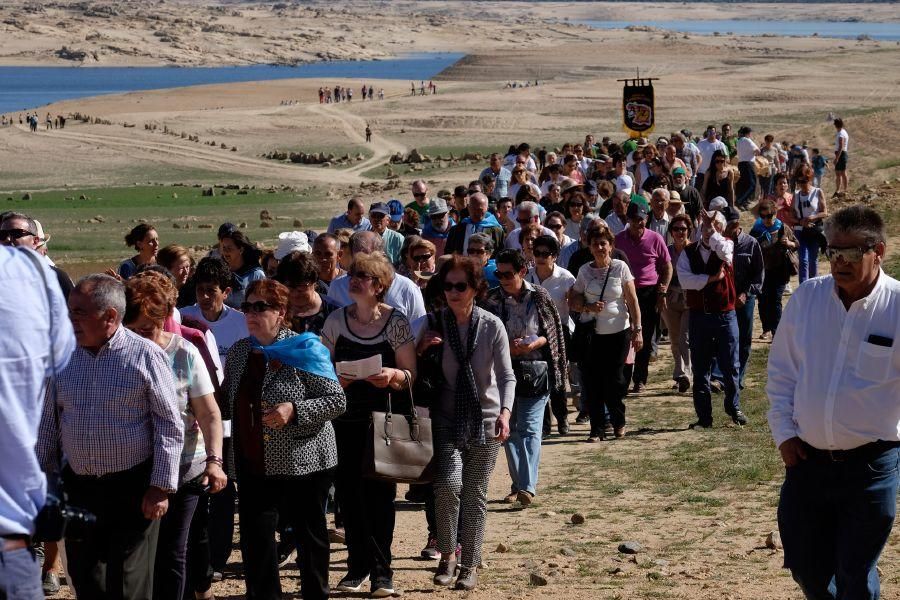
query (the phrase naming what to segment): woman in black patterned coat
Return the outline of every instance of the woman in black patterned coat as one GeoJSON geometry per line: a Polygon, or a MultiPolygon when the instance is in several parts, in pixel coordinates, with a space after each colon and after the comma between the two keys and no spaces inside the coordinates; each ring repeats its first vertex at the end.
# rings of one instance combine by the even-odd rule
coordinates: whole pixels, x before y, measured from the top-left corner
{"type": "Polygon", "coordinates": [[[307,600],[320,600],[328,597],[329,549],[325,505],[337,460],[337,449],[332,421],[346,410],[346,398],[329,362],[327,351],[313,334],[297,335],[283,326],[288,300],[288,288],[272,280],[261,280],[250,284],[242,307],[250,336],[235,343],[229,351],[223,389],[227,398],[222,418],[231,418],[234,452],[229,458],[229,474],[237,480],[240,491],[241,546],[245,570],[246,596],[254,600],[281,599],[281,591],[275,533],[280,507],[286,503],[294,509],[281,517],[289,519],[300,549],[302,595],[307,600]]]}

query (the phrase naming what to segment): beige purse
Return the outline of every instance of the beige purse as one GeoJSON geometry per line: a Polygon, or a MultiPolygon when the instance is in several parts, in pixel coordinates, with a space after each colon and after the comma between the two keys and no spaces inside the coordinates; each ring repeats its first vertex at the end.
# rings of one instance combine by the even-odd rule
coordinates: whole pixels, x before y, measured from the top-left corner
{"type": "Polygon", "coordinates": [[[419,416],[415,408],[408,374],[405,374],[410,401],[410,415],[392,413],[391,394],[387,395],[387,412],[373,411],[363,471],[367,477],[395,483],[428,483],[432,477],[432,470],[428,468],[433,459],[433,444],[430,418],[419,416]]]}

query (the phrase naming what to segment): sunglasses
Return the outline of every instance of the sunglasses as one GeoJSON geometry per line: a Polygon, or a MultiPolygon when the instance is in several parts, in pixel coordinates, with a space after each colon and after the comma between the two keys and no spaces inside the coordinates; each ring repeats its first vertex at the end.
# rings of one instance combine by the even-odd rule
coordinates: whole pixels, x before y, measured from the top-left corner
{"type": "Polygon", "coordinates": [[[433,254],[428,253],[430,254],[425,254],[411,257],[414,262],[417,263],[421,263],[425,262],[429,260],[433,257],[433,254]]]}
{"type": "Polygon", "coordinates": [[[534,257],[539,258],[547,258],[553,255],[552,254],[549,250],[533,250],[533,253],[534,257]]]}
{"type": "Polygon", "coordinates": [[[426,193],[420,192],[413,192],[412,195],[417,198],[426,196],[426,193]]]}
{"type": "Polygon", "coordinates": [[[349,277],[355,279],[362,281],[371,281],[375,279],[375,276],[361,271],[352,271],[349,273],[349,277]]]}
{"type": "Polygon", "coordinates": [[[29,236],[35,235],[30,231],[19,229],[10,229],[8,230],[0,230],[0,242],[4,242],[10,240],[17,240],[24,237],[29,236]]]}
{"type": "Polygon", "coordinates": [[[571,202],[567,205],[571,208],[583,208],[583,204],[580,202],[571,202]]]}
{"type": "Polygon", "coordinates": [[[759,215],[761,219],[766,219],[770,218],[774,216],[772,213],[760,213],[759,215]]]}
{"type": "Polygon", "coordinates": [[[465,292],[469,287],[468,282],[459,282],[453,283],[445,281],[442,285],[443,291],[446,292],[455,291],[461,293],[465,292]]]}
{"type": "Polygon", "coordinates": [[[495,271],[495,276],[500,280],[507,280],[515,278],[516,272],[514,271],[500,271],[499,269],[495,271]]]}
{"type": "Polygon", "coordinates": [[[830,246],[826,246],[824,253],[828,260],[833,261],[840,259],[848,263],[857,263],[862,261],[864,255],[874,249],[874,245],[860,247],[851,247],[845,248],[830,246]]]}
{"type": "Polygon", "coordinates": [[[551,224],[546,224],[547,228],[551,229],[552,230],[556,230],[563,229],[564,225],[561,223],[549,223],[551,224]]]}
{"type": "Polygon", "coordinates": [[[688,228],[684,226],[679,226],[681,227],[674,227],[670,228],[671,231],[676,232],[687,232],[688,228]]]}
{"type": "Polygon", "coordinates": [[[274,310],[274,307],[262,300],[254,302],[245,302],[241,303],[240,308],[243,313],[250,313],[261,314],[268,310],[274,310]]]}

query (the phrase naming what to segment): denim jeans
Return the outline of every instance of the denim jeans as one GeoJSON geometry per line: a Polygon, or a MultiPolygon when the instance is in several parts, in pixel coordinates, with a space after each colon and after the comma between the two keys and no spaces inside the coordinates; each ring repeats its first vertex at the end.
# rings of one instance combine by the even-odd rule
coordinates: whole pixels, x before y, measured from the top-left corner
{"type": "Polygon", "coordinates": [[[778,282],[774,277],[771,278],[767,275],[764,281],[762,291],[758,299],[759,315],[763,331],[768,332],[775,333],[781,318],[782,312],[782,300],[786,284],[782,282],[778,282]]]}
{"type": "Polygon", "coordinates": [[[712,416],[710,378],[714,358],[722,372],[725,391],[724,409],[727,414],[732,416],[740,409],[739,394],[738,323],[734,311],[719,313],[705,313],[699,310],[692,310],[690,314],[689,331],[693,377],[693,400],[699,423],[705,426],[712,425],[712,416]]]}
{"type": "Polygon", "coordinates": [[[548,401],[549,395],[536,398],[516,397],[510,420],[510,436],[505,445],[505,449],[513,491],[525,491],[536,495],[536,490],[541,452],[542,428],[544,409],[548,401]]]}
{"type": "Polygon", "coordinates": [[[41,582],[41,566],[32,548],[28,547],[5,552],[0,550],[0,598],[7,598],[11,600],[45,600],[41,582]]]}
{"type": "Polygon", "coordinates": [[[874,600],[880,597],[880,584],[875,564],[889,536],[896,513],[900,447],[877,451],[869,457],[836,462],[814,455],[787,469],[778,509],[778,522],[784,549],[784,563],[808,600],[874,600]]]}
{"type": "Polygon", "coordinates": [[[801,233],[798,237],[799,245],[799,282],[802,283],[807,279],[812,278],[817,276],[817,265],[819,250],[819,238],[813,235],[801,233]]]}
{"type": "Polygon", "coordinates": [[[739,386],[743,390],[745,373],[751,350],[753,327],[754,312],[756,303],[756,296],[748,295],[745,305],[735,310],[738,328],[739,386]]]}
{"type": "Polygon", "coordinates": [[[738,163],[738,168],[740,176],[736,186],[736,195],[735,204],[741,208],[756,200],[757,190],[757,177],[753,161],[743,161],[738,163]]]}

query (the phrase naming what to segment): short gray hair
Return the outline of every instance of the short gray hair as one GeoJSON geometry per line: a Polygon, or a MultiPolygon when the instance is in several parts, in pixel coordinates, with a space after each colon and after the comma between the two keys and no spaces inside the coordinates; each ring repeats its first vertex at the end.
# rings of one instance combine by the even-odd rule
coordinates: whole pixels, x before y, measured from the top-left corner
{"type": "Polygon", "coordinates": [[[840,209],[825,220],[824,230],[825,236],[830,241],[836,235],[843,234],[857,236],[863,238],[868,246],[886,241],[885,228],[883,220],[879,213],[868,207],[861,205],[854,205],[840,209]]]}
{"type": "Polygon", "coordinates": [[[382,237],[373,231],[360,231],[353,234],[350,238],[350,243],[349,243],[351,254],[363,253],[370,254],[384,251],[384,243],[382,237]]]}
{"type": "Polygon", "coordinates": [[[532,201],[523,201],[518,205],[517,210],[517,214],[521,214],[526,215],[533,217],[539,216],[540,212],[538,204],[532,201]]]}
{"type": "Polygon", "coordinates": [[[33,218],[23,213],[15,212],[4,214],[2,222],[0,222],[0,226],[8,221],[15,219],[25,221],[28,231],[33,235],[37,236],[37,226],[33,218]]]}
{"type": "Polygon", "coordinates": [[[494,243],[491,237],[484,233],[474,233],[469,237],[468,244],[469,246],[473,243],[479,243],[483,246],[484,250],[488,253],[493,253],[494,247],[494,243]]]}
{"type": "Polygon", "coordinates": [[[121,322],[126,310],[126,304],[125,285],[119,280],[106,274],[91,274],[80,279],[74,287],[80,293],[88,296],[96,311],[103,312],[109,309],[115,309],[117,314],[117,322],[121,322]]]}
{"type": "Polygon", "coordinates": [[[666,202],[669,202],[671,199],[671,195],[669,189],[660,187],[653,190],[652,196],[656,196],[658,195],[665,199],[666,202]]]}

